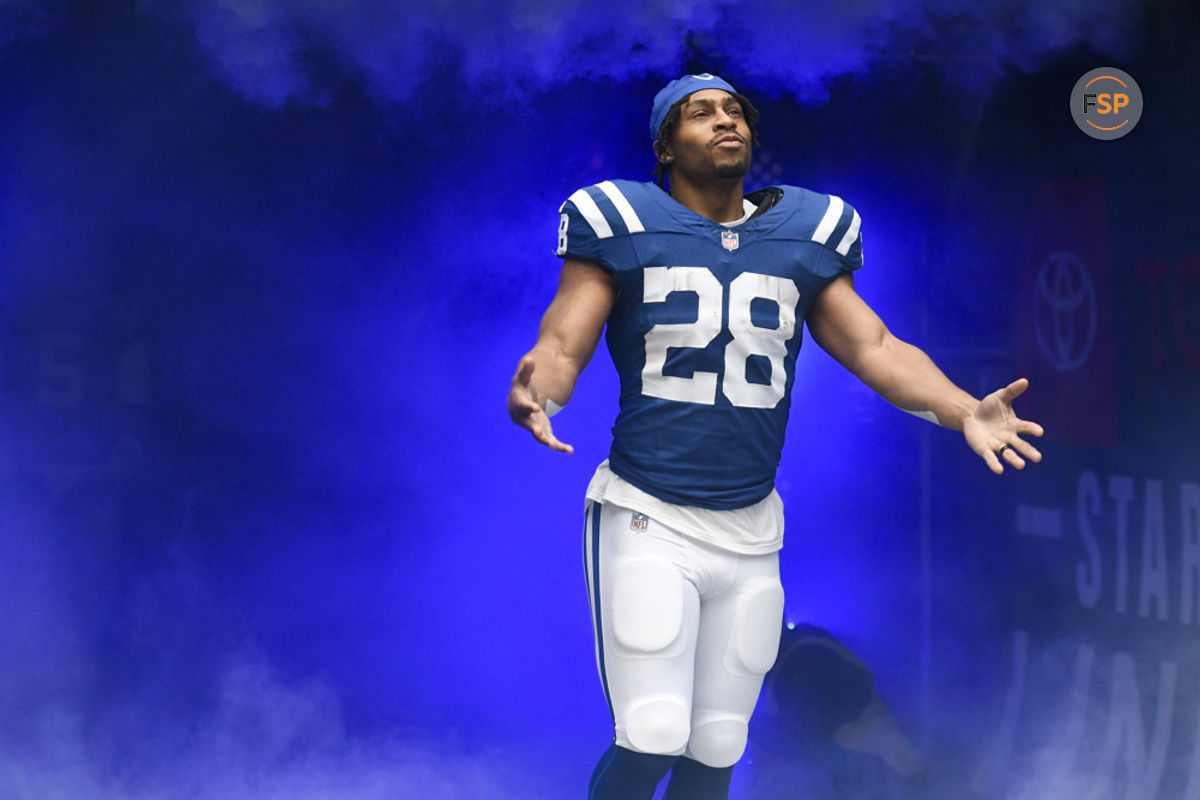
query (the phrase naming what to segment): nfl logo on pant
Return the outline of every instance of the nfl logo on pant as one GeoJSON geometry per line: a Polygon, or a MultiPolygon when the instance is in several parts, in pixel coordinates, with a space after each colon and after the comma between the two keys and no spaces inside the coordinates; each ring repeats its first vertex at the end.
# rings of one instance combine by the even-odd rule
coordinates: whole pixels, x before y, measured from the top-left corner
{"type": "Polygon", "coordinates": [[[636,532],[645,532],[648,528],[648,518],[645,514],[633,513],[631,519],[630,528],[636,532]]]}

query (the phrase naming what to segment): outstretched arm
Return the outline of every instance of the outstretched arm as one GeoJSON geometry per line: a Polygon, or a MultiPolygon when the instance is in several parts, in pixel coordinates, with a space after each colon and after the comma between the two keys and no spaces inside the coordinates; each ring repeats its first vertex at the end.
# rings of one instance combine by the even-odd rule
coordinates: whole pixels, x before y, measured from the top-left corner
{"type": "Polygon", "coordinates": [[[963,432],[969,446],[998,474],[1004,472],[1000,456],[1014,468],[1024,468],[1026,459],[1036,462],[1041,460],[1041,452],[1020,437],[1024,434],[1042,436],[1042,426],[1018,418],[1012,410],[1012,401],[1027,389],[1028,381],[1020,379],[978,400],[952,383],[923,351],[893,336],[878,316],[855,292],[851,275],[843,274],[829,284],[815,300],[807,319],[813,338],[840,363],[888,401],[905,410],[920,414],[932,412],[940,425],[963,432]]]}
{"type": "Polygon", "coordinates": [[[507,402],[508,411],[514,423],[529,430],[536,440],[558,451],[573,453],[573,447],[560,441],[554,436],[546,405],[551,402],[560,407],[565,405],[573,392],[577,378],[592,356],[617,295],[616,286],[611,277],[596,263],[568,258],[564,262],[557,293],[541,321],[537,342],[532,350],[520,359],[507,402]]]}

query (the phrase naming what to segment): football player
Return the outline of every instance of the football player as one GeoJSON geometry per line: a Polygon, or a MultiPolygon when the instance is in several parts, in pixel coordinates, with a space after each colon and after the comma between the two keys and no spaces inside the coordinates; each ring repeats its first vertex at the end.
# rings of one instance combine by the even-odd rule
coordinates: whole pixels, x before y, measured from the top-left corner
{"type": "Polygon", "coordinates": [[[614,721],[614,740],[592,773],[591,800],[650,798],[668,771],[668,800],[726,798],[733,766],[745,749],[748,720],[778,647],[783,601],[778,571],[784,512],[773,485],[784,437],[803,326],[840,363],[893,404],[965,434],[966,442],[996,474],[1042,457],[1021,435],[1041,436],[1041,427],[1016,417],[1011,403],[1028,385],[1022,378],[980,400],[955,386],[920,349],[895,338],[855,291],[852,274],[862,263],[859,213],[838,197],[788,185],[742,192],[755,140],[756,109],[726,81],[709,73],[672,80],[654,99],[650,126],[660,183],[611,180],[578,190],[561,206],[557,254],[564,259],[558,290],[542,320],[536,344],[519,362],[508,399],[510,417],[547,447],[572,452],[553,432],[550,417],[566,404],[606,325],[608,347],[620,379],[620,406],[609,457],[598,468],[586,492],[585,565],[593,618],[598,669],[614,721]]]}

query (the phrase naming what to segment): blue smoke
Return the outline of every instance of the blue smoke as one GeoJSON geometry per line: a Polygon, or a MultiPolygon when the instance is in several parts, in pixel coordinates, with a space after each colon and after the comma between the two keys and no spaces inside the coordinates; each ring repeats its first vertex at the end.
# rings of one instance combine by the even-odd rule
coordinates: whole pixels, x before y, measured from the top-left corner
{"type": "Polygon", "coordinates": [[[974,91],[983,91],[1004,74],[1033,71],[1051,57],[1083,44],[1118,58],[1133,44],[1129,32],[1137,20],[1138,2],[1126,0],[1100,5],[1079,0],[1053,3],[996,1],[970,4],[933,0],[917,3],[883,0],[835,6],[801,5],[764,0],[735,4],[713,1],[685,4],[620,0],[612,3],[507,1],[425,4],[286,2],[242,3],[198,0],[180,4],[146,0],[145,9],[189,26],[216,74],[250,100],[276,109],[290,102],[325,103],[318,55],[325,57],[346,74],[360,77],[375,97],[403,104],[419,93],[431,70],[452,62],[461,72],[460,94],[497,103],[553,89],[578,78],[607,82],[676,75],[696,58],[719,61],[761,91],[814,99],[824,98],[829,80],[914,57],[931,62],[940,73],[974,91]]]}
{"type": "MultiPolygon", "coordinates": [[[[926,67],[960,92],[984,91],[1080,46],[1115,56],[1135,46],[1137,4],[866,3],[800,11],[787,4],[510,3],[145,2],[103,6],[0,2],[0,478],[0,584],[7,623],[0,627],[0,792],[21,798],[574,796],[609,736],[578,565],[581,487],[606,450],[617,387],[601,353],[555,428],[578,449],[571,460],[538,449],[503,416],[503,395],[517,356],[529,347],[557,276],[554,208],[579,184],[649,172],[643,120],[654,89],[683,69],[719,68],[768,99],[774,177],[839,191],[865,212],[873,249],[861,291],[908,335],[920,331],[909,280],[920,248],[911,232],[934,220],[958,159],[960,109],[939,109],[947,138],[879,173],[878,164],[903,146],[873,126],[871,99],[896,112],[922,96],[907,80],[926,67]],[[817,131],[795,101],[826,104],[828,127],[817,131]],[[906,188],[902,204],[880,188],[892,181],[906,188]]],[[[793,431],[780,489],[801,521],[790,530],[792,610],[834,627],[881,633],[861,651],[894,686],[917,668],[905,606],[914,559],[909,457],[924,429],[899,423],[833,365],[806,351],[803,380],[829,391],[797,398],[797,414],[833,419],[826,429],[793,431]],[[880,487],[827,499],[812,487],[880,487]]],[[[970,339],[978,307],[937,316],[970,339]]],[[[1007,198],[971,210],[988,219],[1007,198]]],[[[1005,266],[970,275],[978,287],[1005,266]]]]}

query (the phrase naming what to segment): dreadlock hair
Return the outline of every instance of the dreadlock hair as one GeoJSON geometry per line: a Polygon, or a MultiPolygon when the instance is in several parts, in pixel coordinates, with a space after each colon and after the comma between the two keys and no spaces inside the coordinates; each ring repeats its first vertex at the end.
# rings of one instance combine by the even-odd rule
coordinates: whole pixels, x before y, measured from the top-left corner
{"type": "MultiPolygon", "coordinates": [[[[673,104],[668,111],[661,126],[653,146],[656,157],[669,144],[675,133],[681,118],[682,108],[690,94],[673,104]]],[[[756,125],[760,117],[759,112],[746,97],[735,92],[731,95],[740,105],[751,133],[751,142],[754,147],[759,147],[759,140],[757,136],[756,125]]],[[[656,158],[656,165],[652,175],[656,183],[662,188],[666,189],[666,174],[669,166],[656,158]]]]}

